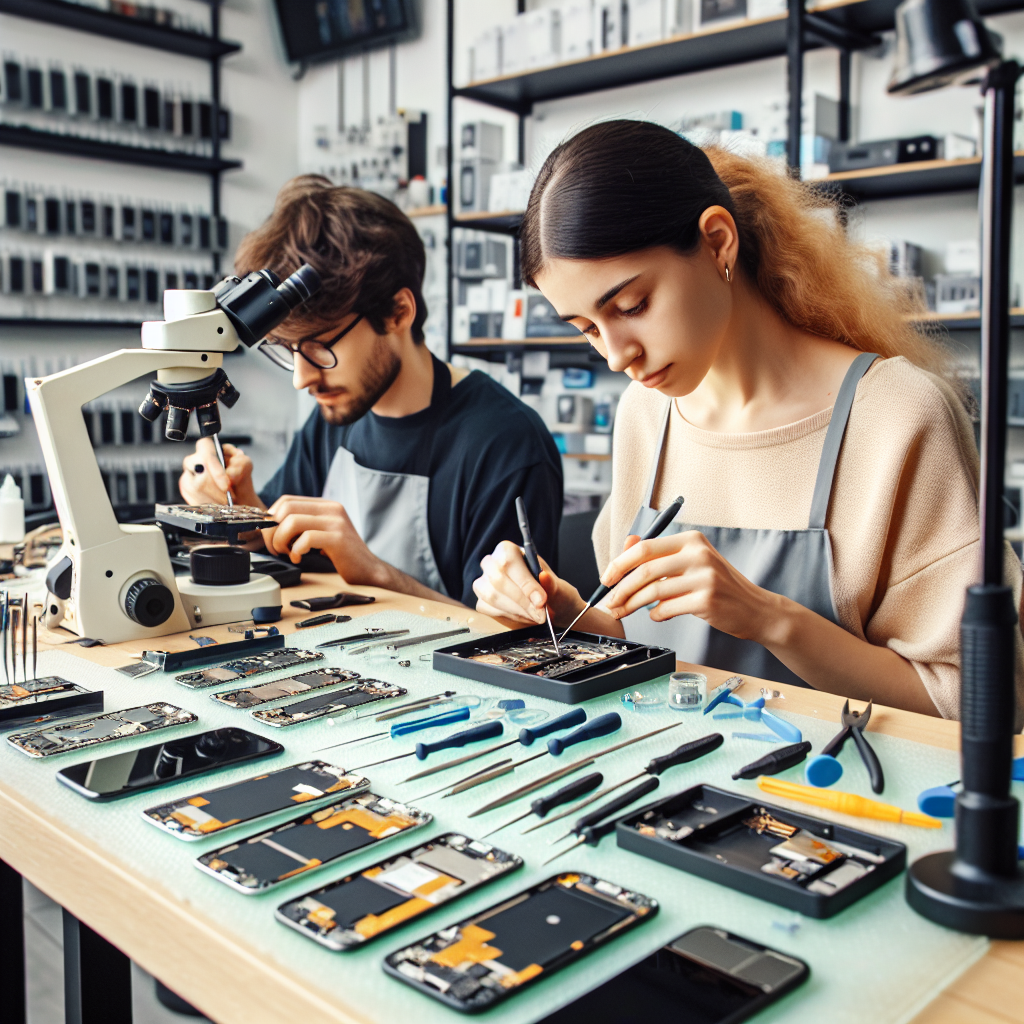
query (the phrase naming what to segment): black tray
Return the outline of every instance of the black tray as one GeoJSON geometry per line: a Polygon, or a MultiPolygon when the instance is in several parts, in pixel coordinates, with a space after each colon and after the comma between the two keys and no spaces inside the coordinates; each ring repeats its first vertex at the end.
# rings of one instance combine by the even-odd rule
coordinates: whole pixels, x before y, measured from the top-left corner
{"type": "Polygon", "coordinates": [[[605,660],[583,666],[557,678],[552,678],[469,660],[470,656],[494,651],[530,640],[551,640],[546,626],[536,625],[435,650],[432,668],[505,688],[569,704],[574,704],[637,685],[676,671],[676,653],[669,649],[653,647],[619,638],[609,637],[572,630],[565,639],[601,645],[618,645],[626,649],[605,660]]]}
{"type": "MultiPolygon", "coordinates": [[[[650,804],[619,820],[616,831],[620,847],[819,920],[831,917],[901,873],[906,864],[906,847],[901,843],[886,839],[708,785],[699,785],[650,804]],[[772,859],[767,851],[784,840],[771,834],[759,834],[741,823],[763,810],[822,839],[866,851],[882,860],[871,864],[872,870],[832,894],[812,892],[798,882],[762,872],[759,865],[772,859]],[[684,838],[673,839],[641,834],[637,827],[667,814],[677,827],[691,827],[694,831],[684,838]]],[[[824,872],[815,877],[827,880],[828,874],[824,872]]]]}

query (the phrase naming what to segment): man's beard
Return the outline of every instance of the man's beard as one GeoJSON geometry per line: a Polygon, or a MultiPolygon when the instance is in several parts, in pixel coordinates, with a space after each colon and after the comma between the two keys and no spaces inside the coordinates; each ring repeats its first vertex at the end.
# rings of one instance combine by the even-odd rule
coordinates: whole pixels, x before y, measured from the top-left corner
{"type": "MultiPolygon", "coordinates": [[[[347,406],[336,406],[320,403],[320,412],[325,421],[332,425],[349,425],[359,420],[378,402],[394,383],[401,369],[401,360],[381,338],[377,343],[374,355],[368,363],[362,376],[360,393],[353,396],[347,406]]],[[[318,389],[310,389],[311,394],[316,395],[318,389]]]]}

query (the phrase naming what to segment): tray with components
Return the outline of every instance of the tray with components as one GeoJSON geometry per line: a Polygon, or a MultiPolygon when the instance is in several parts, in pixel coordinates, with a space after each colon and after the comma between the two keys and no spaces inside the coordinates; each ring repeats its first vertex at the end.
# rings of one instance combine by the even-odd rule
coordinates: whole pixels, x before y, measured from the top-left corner
{"type": "Polygon", "coordinates": [[[157,521],[203,536],[235,540],[240,532],[245,532],[276,526],[277,522],[264,510],[253,506],[208,504],[196,506],[156,503],[155,508],[155,517],[157,521]]]}
{"type": "Polygon", "coordinates": [[[546,626],[537,625],[440,649],[434,652],[433,668],[439,670],[560,702],[574,704],[675,672],[676,658],[673,651],[616,638],[572,630],[559,643],[557,652],[546,626]]]}
{"type": "Polygon", "coordinates": [[[831,917],[899,874],[906,865],[906,847],[901,843],[772,805],[708,785],[698,785],[640,809],[617,822],[617,840],[620,847],[817,919],[831,917]]]}

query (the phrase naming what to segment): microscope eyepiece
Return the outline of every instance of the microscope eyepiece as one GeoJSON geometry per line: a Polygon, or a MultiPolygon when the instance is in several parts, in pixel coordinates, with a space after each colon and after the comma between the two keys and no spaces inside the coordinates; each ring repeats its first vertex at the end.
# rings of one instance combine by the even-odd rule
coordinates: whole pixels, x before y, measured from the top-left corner
{"type": "Polygon", "coordinates": [[[308,264],[303,264],[283,282],[278,285],[276,290],[281,294],[289,305],[290,309],[294,309],[322,288],[322,282],[318,273],[308,264]]]}
{"type": "Polygon", "coordinates": [[[221,282],[214,291],[217,303],[230,319],[240,339],[248,347],[258,344],[294,310],[322,287],[321,278],[309,264],[304,264],[282,282],[268,269],[250,273],[243,279],[230,277],[221,282]]]}

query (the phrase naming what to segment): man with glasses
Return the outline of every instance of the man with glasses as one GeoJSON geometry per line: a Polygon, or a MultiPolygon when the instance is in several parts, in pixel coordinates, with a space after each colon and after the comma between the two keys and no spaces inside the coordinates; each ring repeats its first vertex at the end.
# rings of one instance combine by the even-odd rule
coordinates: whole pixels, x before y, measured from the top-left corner
{"type": "Polygon", "coordinates": [[[260,351],[292,377],[295,389],[308,391],[318,406],[295,437],[286,460],[259,494],[252,483],[252,461],[234,446],[224,445],[226,467],[220,465],[212,442],[205,438],[185,460],[179,489],[189,503],[225,502],[229,490],[236,503],[266,508],[280,525],[261,532],[267,551],[299,562],[304,555],[320,550],[348,584],[372,585],[412,595],[475,606],[472,582],[480,573],[480,562],[502,540],[520,540],[514,499],[524,497],[539,554],[554,561],[562,502],[561,462],[554,441],[537,414],[485,374],[454,367],[435,358],[423,343],[425,247],[411,222],[391,202],[367,191],[335,186],[322,177],[307,174],[285,185],[267,222],[243,240],[235,258],[239,273],[267,266],[284,277],[295,266],[308,261],[324,281],[321,289],[261,344],[260,351]]]}

